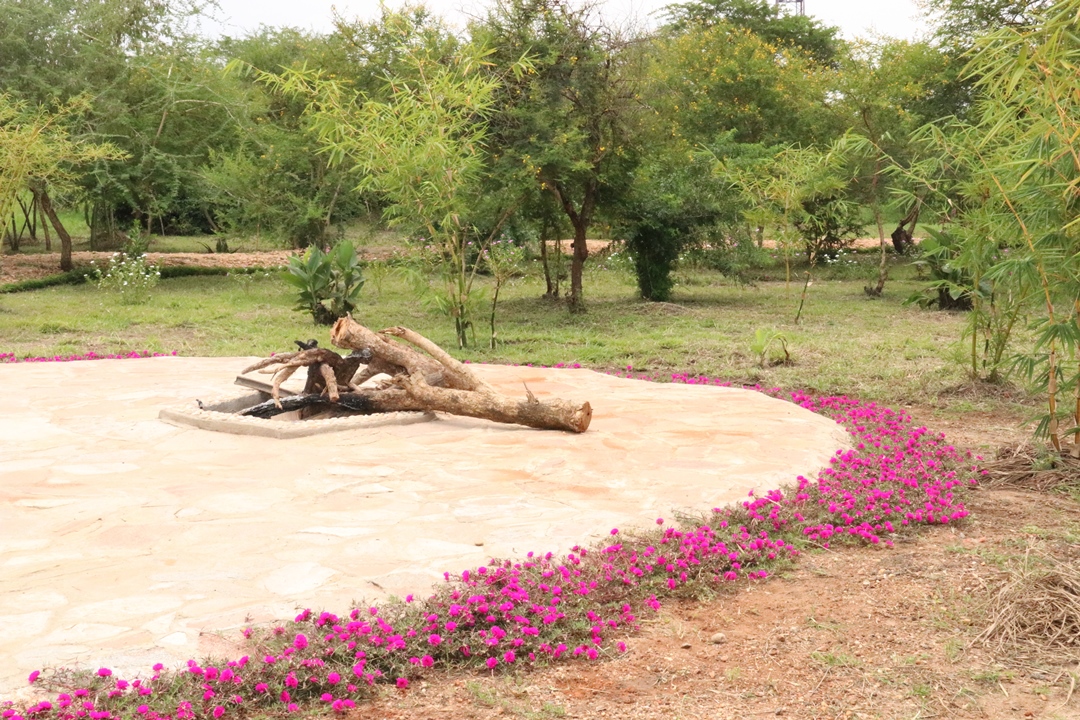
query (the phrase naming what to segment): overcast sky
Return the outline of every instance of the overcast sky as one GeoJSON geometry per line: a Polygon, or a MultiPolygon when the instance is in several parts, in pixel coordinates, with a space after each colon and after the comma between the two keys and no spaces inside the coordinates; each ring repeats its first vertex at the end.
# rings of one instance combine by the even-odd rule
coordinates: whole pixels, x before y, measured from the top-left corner
{"type": "MultiPolygon", "coordinates": [[[[371,19],[378,16],[378,0],[219,0],[220,28],[206,27],[209,33],[241,36],[263,25],[274,26],[288,26],[317,31],[329,31],[334,6],[342,16],[371,19]]],[[[925,29],[914,0],[893,0],[886,2],[867,0],[805,0],[806,12],[827,24],[839,26],[844,36],[850,39],[859,36],[882,35],[910,39],[917,37],[925,29]]],[[[648,23],[649,15],[676,0],[601,0],[602,11],[611,21],[621,24],[633,16],[648,23]]],[[[424,3],[437,14],[460,26],[464,26],[470,16],[480,16],[486,4],[484,0],[428,0],[424,3]]],[[[397,0],[387,0],[387,6],[394,7],[401,3],[397,0]]]]}

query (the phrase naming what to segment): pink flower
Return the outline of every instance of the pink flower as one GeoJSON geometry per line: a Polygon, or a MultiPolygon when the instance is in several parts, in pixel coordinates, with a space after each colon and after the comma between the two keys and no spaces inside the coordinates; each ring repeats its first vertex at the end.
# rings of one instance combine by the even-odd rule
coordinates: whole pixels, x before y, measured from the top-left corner
{"type": "Polygon", "coordinates": [[[107,668],[99,668],[96,674],[100,677],[108,677],[112,675],[112,671],[107,668]]]}
{"type": "Polygon", "coordinates": [[[29,674],[28,681],[29,684],[34,684],[40,675],[40,671],[36,670],[29,674]]]}
{"type": "Polygon", "coordinates": [[[430,667],[434,665],[434,661],[431,655],[426,655],[421,658],[421,665],[424,667],[430,667]]]}
{"type": "Polygon", "coordinates": [[[436,646],[441,644],[442,640],[441,636],[437,634],[432,634],[427,638],[430,645],[436,646]]]}
{"type": "Polygon", "coordinates": [[[494,669],[498,664],[498,660],[494,657],[490,657],[486,659],[486,664],[489,669],[494,669]]]}
{"type": "Polygon", "coordinates": [[[516,654],[512,651],[507,651],[503,657],[504,662],[508,664],[512,664],[516,659],[516,654]]]}
{"type": "Polygon", "coordinates": [[[293,644],[296,649],[305,649],[308,645],[308,640],[305,635],[301,634],[297,634],[294,640],[293,644]]]}
{"type": "Polygon", "coordinates": [[[214,707],[212,714],[214,718],[220,718],[225,712],[225,708],[220,705],[214,707]]]}
{"type": "Polygon", "coordinates": [[[340,682],[341,678],[339,674],[335,672],[331,672],[327,677],[327,682],[332,685],[336,685],[340,682]]]}
{"type": "Polygon", "coordinates": [[[408,679],[404,677],[399,677],[396,681],[396,686],[401,689],[404,689],[408,687],[409,683],[408,679]]]}

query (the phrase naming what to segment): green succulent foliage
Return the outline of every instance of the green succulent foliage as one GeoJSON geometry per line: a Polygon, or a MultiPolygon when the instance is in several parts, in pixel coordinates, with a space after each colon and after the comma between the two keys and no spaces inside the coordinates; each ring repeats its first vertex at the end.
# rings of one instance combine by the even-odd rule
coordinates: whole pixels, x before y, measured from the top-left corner
{"type": "Polygon", "coordinates": [[[316,324],[330,325],[337,319],[353,312],[359,303],[359,296],[364,283],[361,265],[354,246],[347,242],[341,242],[328,252],[324,252],[318,247],[311,247],[301,256],[292,257],[286,270],[282,275],[284,280],[298,290],[296,309],[310,313],[316,324]]]}

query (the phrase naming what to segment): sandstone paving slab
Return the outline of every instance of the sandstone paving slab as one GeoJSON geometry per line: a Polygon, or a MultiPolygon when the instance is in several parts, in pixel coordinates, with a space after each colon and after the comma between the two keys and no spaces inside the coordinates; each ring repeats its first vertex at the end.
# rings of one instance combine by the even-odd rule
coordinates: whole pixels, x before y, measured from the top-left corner
{"type": "Polygon", "coordinates": [[[818,470],[848,438],[838,424],[788,403],[740,389],[640,382],[583,370],[474,365],[485,380],[507,394],[524,395],[524,383],[537,396],[589,401],[594,409],[592,427],[581,436],[444,416],[434,421],[287,439],[233,435],[167,424],[158,419],[160,409],[243,392],[231,381],[251,358],[169,358],[0,365],[0,391],[7,405],[0,426],[0,698],[19,690],[30,671],[46,666],[112,667],[125,675],[143,672],[156,661],[174,664],[213,652],[228,652],[245,624],[289,618],[299,606],[343,612],[359,601],[424,592],[444,574],[532,551],[564,551],[620,527],[640,526],[678,510],[702,511],[745,498],[750,489],[767,490],[818,470]]]}

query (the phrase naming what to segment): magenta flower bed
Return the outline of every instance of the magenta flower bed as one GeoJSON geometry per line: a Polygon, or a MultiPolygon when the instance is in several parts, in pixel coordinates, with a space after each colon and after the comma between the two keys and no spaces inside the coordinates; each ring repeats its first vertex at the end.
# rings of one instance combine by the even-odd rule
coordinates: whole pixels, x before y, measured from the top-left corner
{"type": "MultiPolygon", "coordinates": [[[[60,671],[28,678],[59,694],[18,712],[9,702],[0,714],[4,720],[75,720],[221,718],[254,712],[274,715],[321,709],[341,713],[355,707],[378,681],[406,688],[414,679],[455,666],[491,672],[571,658],[593,660],[626,651],[625,639],[637,629],[637,616],[658,610],[664,598],[690,596],[709,585],[761,580],[773,568],[798,556],[802,547],[843,541],[891,546],[893,537],[914,527],[955,522],[968,515],[958,493],[975,482],[976,469],[940,436],[916,426],[906,414],[852,399],[792,393],[789,398],[804,408],[832,417],[852,434],[852,449],[838,450],[816,480],[798,476],[791,487],[751,497],[736,507],[716,508],[696,522],[683,520],[677,528],[658,518],[656,527],[622,532],[613,528],[607,541],[588,548],[575,547],[565,556],[529,554],[519,560],[493,560],[487,565],[452,574],[427,597],[334,613],[306,611],[276,628],[244,631],[251,649],[247,656],[226,662],[188,662],[186,669],[170,670],[158,665],[150,677],[126,680],[101,667],[96,673],[60,671]]],[[[724,384],[717,380],[676,375],[671,381],[702,384],[724,384]]]]}
{"type": "Polygon", "coordinates": [[[66,362],[88,360],[121,359],[135,359],[152,357],[177,356],[177,350],[170,353],[159,353],[147,351],[133,351],[122,354],[114,354],[100,355],[92,351],[82,354],[64,356],[60,355],[47,357],[34,357],[28,356],[20,358],[13,353],[0,353],[0,363],[47,362],[66,362]]]}

